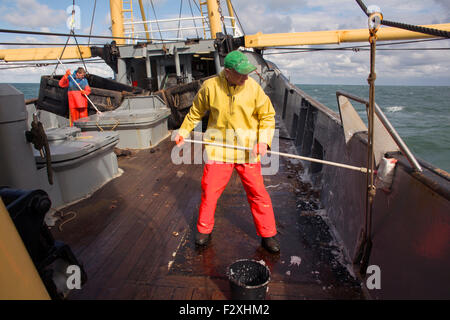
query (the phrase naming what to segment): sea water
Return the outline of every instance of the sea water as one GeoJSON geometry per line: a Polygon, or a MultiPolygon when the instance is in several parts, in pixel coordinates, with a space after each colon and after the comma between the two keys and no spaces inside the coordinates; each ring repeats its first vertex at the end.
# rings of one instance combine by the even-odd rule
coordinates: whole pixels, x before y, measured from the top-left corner
{"type": "MultiPolygon", "coordinates": [[[[450,172],[450,86],[388,86],[376,85],[375,92],[375,101],[382,110],[393,126],[415,156],[428,162],[435,166],[450,172]]],[[[342,91],[369,100],[369,87],[360,85],[310,85],[298,84],[297,86],[311,97],[338,113],[336,91],[342,91]]],[[[351,101],[361,118],[366,121],[367,117],[364,105],[351,101]]]]}
{"type": "MultiPolygon", "coordinates": [[[[388,86],[376,85],[375,100],[399,134],[403,139],[415,156],[424,160],[435,166],[450,172],[450,87],[446,86],[388,86]]],[[[334,111],[338,113],[336,91],[343,91],[368,100],[369,92],[368,86],[348,85],[308,85],[300,84],[296,85],[309,95],[334,111]]],[[[38,98],[39,88],[39,83],[16,83],[12,85],[25,94],[25,99],[38,98]]],[[[365,118],[365,106],[351,102],[364,120],[365,118]]]]}

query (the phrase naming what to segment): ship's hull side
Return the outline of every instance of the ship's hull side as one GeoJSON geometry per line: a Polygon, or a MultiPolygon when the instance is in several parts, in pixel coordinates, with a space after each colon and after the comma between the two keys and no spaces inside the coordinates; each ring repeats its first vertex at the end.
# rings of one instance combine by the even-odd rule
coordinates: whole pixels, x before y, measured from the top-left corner
{"type": "MultiPolygon", "coordinates": [[[[379,266],[379,273],[375,268],[363,278],[363,283],[368,280],[374,285],[380,285],[382,289],[372,288],[367,291],[372,298],[391,299],[450,299],[450,276],[448,272],[450,265],[450,203],[449,199],[450,181],[447,173],[424,166],[424,173],[413,172],[408,164],[400,154],[395,154],[399,160],[395,173],[391,192],[377,191],[374,203],[372,225],[372,247],[369,264],[379,266]],[[374,277],[378,273],[378,283],[374,277]]],[[[365,168],[367,161],[367,137],[365,133],[356,134],[346,145],[339,115],[310,97],[287,80],[272,63],[273,71],[268,92],[277,112],[294,141],[299,155],[322,159],[365,168]]],[[[358,249],[359,234],[365,225],[365,212],[366,176],[362,173],[332,166],[305,162],[305,168],[308,172],[314,187],[320,190],[321,203],[337,234],[345,247],[350,262],[358,249]]]]}

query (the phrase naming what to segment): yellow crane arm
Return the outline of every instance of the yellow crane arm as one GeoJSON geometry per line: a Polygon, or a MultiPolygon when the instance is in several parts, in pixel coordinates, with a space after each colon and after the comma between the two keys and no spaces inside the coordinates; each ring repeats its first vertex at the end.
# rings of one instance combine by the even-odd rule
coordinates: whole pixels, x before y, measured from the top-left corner
{"type": "MultiPolygon", "coordinates": [[[[65,47],[64,53],[62,57],[60,57],[63,50],[63,47],[45,48],[34,48],[12,49],[4,49],[0,50],[0,59],[8,62],[17,61],[28,61],[51,60],[55,60],[58,58],[62,60],[65,59],[79,59],[81,58],[79,50],[76,46],[65,47]]],[[[84,46],[79,46],[83,58],[88,58],[92,57],[90,47],[84,46]]]]}
{"type": "MultiPolygon", "coordinates": [[[[357,29],[353,30],[316,31],[310,32],[287,33],[271,34],[266,34],[258,33],[254,35],[245,35],[245,47],[250,48],[260,48],[280,46],[310,45],[339,44],[343,42],[367,42],[369,38],[369,33],[368,29],[357,29]]],[[[408,31],[403,29],[387,27],[381,27],[377,33],[377,40],[402,40],[411,39],[432,38],[433,36],[421,33],[408,31]]],[[[446,31],[450,31],[450,24],[435,24],[433,25],[424,25],[423,27],[433,28],[446,31]]]]}
{"type": "Polygon", "coordinates": [[[50,297],[28,252],[1,198],[0,199],[0,290],[0,300],[49,300],[50,297]]]}

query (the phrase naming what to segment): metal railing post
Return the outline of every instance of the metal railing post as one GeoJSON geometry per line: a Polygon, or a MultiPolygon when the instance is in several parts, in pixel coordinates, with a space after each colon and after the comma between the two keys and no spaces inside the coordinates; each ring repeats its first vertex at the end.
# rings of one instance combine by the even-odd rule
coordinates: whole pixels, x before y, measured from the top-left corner
{"type": "MultiPolygon", "coordinates": [[[[385,127],[389,134],[397,145],[402,153],[406,158],[415,171],[421,172],[423,171],[420,165],[415,157],[392,125],[379,106],[375,102],[375,112],[378,118],[383,125],[385,127]]],[[[338,96],[344,96],[350,99],[365,105],[367,109],[369,102],[366,100],[361,98],[341,91],[337,91],[336,94],[338,96]]]]}

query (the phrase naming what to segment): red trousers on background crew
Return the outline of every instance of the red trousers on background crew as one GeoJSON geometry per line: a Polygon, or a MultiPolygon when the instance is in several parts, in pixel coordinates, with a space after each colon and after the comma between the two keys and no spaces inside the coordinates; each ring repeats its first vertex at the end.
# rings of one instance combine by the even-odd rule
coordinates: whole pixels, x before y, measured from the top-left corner
{"type": "Polygon", "coordinates": [[[277,234],[274,214],[270,197],[264,186],[263,178],[261,174],[261,163],[246,164],[209,162],[205,164],[201,185],[202,185],[202,193],[201,202],[197,224],[197,228],[200,233],[207,234],[212,232],[214,225],[214,215],[217,202],[228,182],[235,168],[237,171],[247,194],[247,198],[250,205],[254,223],[259,236],[264,237],[271,237],[277,234]]]}
{"type": "Polygon", "coordinates": [[[70,108],[70,120],[71,126],[75,120],[76,121],[81,118],[88,117],[88,112],[87,108],[70,108]]]}
{"type": "MultiPolygon", "coordinates": [[[[73,126],[73,122],[74,122],[81,118],[88,117],[87,99],[82,95],[80,91],[69,91],[68,93],[68,97],[70,116],[70,126],[73,126]]],[[[89,91],[87,92],[90,92],[90,88],[89,91]]]]}

